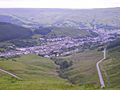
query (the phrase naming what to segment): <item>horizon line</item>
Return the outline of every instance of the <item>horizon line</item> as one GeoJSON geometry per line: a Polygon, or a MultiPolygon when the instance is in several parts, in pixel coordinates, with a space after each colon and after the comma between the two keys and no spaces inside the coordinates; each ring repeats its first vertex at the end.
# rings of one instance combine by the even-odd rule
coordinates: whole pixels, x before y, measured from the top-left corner
{"type": "Polygon", "coordinates": [[[110,9],[115,8],[120,8],[120,7],[105,7],[93,8],[47,8],[35,7],[0,7],[0,9],[71,9],[76,10],[85,9],[89,10],[87,9],[109,9],[112,8],[110,9]]]}

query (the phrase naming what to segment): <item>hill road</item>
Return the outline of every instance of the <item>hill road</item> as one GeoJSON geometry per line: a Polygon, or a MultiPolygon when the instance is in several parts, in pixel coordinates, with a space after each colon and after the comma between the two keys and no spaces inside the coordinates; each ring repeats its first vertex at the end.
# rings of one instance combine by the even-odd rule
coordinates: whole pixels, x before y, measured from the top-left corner
{"type": "Polygon", "coordinates": [[[105,85],[101,71],[99,65],[104,59],[105,58],[102,59],[96,63],[96,65],[97,69],[100,82],[101,88],[104,88],[105,86],[105,85]]]}
{"type": "Polygon", "coordinates": [[[0,70],[1,71],[17,79],[22,79],[20,77],[16,76],[16,75],[9,72],[5,70],[1,69],[0,70]]]}

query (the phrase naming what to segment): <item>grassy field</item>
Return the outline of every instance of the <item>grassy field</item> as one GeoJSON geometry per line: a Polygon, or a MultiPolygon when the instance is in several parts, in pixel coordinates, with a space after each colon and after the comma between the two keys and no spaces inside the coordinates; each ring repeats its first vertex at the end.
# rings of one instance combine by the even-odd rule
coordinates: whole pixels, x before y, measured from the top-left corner
{"type": "Polygon", "coordinates": [[[59,27],[54,27],[52,31],[52,32],[49,33],[48,36],[52,36],[54,34],[57,36],[68,36],[73,37],[82,36],[80,37],[84,36],[88,36],[93,35],[91,33],[85,30],[81,30],[74,27],[61,27],[57,28],[59,27]]]}
{"type": "Polygon", "coordinates": [[[23,79],[21,80],[17,80],[1,72],[0,75],[1,76],[0,81],[0,90],[26,90],[24,89],[31,90],[37,90],[41,89],[42,90],[43,86],[44,88],[43,90],[45,89],[46,90],[48,89],[47,85],[51,86],[49,88],[56,88],[56,86],[63,87],[62,85],[66,85],[65,84],[69,86],[66,81],[58,77],[56,71],[55,72],[56,68],[55,64],[51,61],[52,60],[47,59],[34,55],[26,55],[28,56],[24,56],[17,58],[7,60],[3,59],[0,62],[0,67],[6,70],[16,74],[17,75],[23,79]],[[52,82],[53,81],[55,82],[52,82]]]}
{"type": "Polygon", "coordinates": [[[88,51],[81,53],[77,53],[67,57],[62,57],[63,61],[64,60],[70,61],[69,60],[73,62],[73,65],[63,71],[63,76],[64,76],[73,83],[77,83],[76,84],[89,86],[98,87],[99,85],[99,81],[96,68],[96,62],[100,60],[103,57],[101,52],[93,51],[88,51]]]}
{"type": "MultiPolygon", "coordinates": [[[[73,84],[69,83],[67,80],[60,78],[56,72],[56,68],[59,67],[55,65],[53,61],[48,59],[44,58],[34,55],[27,55],[12,59],[5,60],[7,59],[0,59],[0,68],[1,68],[8,71],[13,73],[22,78],[22,80],[18,80],[0,71],[0,90],[101,90],[101,89],[90,86],[81,85],[73,84]]],[[[117,89],[110,89],[108,88],[104,90],[119,90],[119,88],[117,89]]]]}
{"type": "Polygon", "coordinates": [[[105,78],[107,86],[110,87],[120,87],[120,47],[116,47],[111,49],[108,51],[108,56],[107,57],[109,58],[104,61],[102,67],[103,65],[103,69],[102,69],[104,73],[105,78]]]}

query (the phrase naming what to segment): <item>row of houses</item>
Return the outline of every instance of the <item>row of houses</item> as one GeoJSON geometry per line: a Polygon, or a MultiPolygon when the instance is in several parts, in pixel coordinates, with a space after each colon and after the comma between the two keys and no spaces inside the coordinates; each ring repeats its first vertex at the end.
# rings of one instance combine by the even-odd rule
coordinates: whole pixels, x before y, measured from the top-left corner
{"type": "MultiPolygon", "coordinates": [[[[1,53],[0,52],[0,57],[10,57],[18,55],[29,54],[31,53],[34,54],[40,55],[44,57],[48,57],[57,56],[69,54],[74,52],[78,52],[79,50],[78,46],[79,47],[83,47],[86,43],[91,43],[89,44],[95,43],[99,43],[101,44],[114,40],[114,38],[111,39],[110,37],[115,37],[114,35],[116,34],[110,34],[106,33],[108,34],[104,33],[105,34],[101,33],[103,34],[99,34],[99,36],[92,38],[94,37],[86,37],[80,38],[82,37],[77,38],[67,37],[63,37],[55,38],[47,39],[45,44],[41,45],[42,46],[38,46],[23,48],[16,48],[16,50],[9,51],[1,53]]],[[[46,40],[44,38],[40,38],[40,40],[44,40],[42,41],[46,40]]]]}

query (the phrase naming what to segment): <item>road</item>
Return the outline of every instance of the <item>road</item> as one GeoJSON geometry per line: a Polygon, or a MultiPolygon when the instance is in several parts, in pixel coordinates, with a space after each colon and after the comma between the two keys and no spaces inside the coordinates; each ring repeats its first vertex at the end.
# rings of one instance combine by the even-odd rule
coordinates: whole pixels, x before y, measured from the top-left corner
{"type": "Polygon", "coordinates": [[[5,70],[1,69],[0,70],[1,71],[17,79],[22,79],[20,77],[16,76],[16,75],[9,72],[5,70]]]}
{"type": "Polygon", "coordinates": [[[99,65],[104,59],[105,58],[102,59],[96,63],[96,65],[97,69],[100,82],[101,88],[104,88],[105,86],[105,85],[101,71],[99,65]]]}

